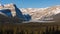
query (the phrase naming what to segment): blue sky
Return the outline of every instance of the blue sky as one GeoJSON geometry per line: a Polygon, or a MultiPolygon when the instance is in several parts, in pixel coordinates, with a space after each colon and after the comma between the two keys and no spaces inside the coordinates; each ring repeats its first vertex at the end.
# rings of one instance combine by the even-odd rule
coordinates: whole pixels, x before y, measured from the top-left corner
{"type": "Polygon", "coordinates": [[[3,4],[7,4],[12,3],[16,4],[18,8],[42,8],[51,6],[60,5],[60,0],[0,0],[0,3],[3,4]]]}

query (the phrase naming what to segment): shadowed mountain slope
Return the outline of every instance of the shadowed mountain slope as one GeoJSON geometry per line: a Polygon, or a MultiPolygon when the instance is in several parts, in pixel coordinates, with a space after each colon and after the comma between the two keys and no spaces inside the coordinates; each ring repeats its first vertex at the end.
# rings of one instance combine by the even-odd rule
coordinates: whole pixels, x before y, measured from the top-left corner
{"type": "Polygon", "coordinates": [[[9,22],[14,23],[20,23],[24,21],[29,21],[29,19],[30,15],[23,15],[21,11],[17,8],[15,4],[9,4],[2,6],[2,9],[0,5],[0,23],[1,21],[6,22],[8,22],[11,23],[9,22]],[[29,16],[29,17],[28,18],[28,16],[29,16]]]}

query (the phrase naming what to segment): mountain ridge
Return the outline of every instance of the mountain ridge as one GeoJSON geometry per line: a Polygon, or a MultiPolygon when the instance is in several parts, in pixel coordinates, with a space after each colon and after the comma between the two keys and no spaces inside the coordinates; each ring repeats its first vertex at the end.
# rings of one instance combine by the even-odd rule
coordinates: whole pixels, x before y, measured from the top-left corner
{"type": "MultiPolygon", "coordinates": [[[[32,20],[43,20],[47,17],[48,17],[55,15],[60,14],[60,5],[55,5],[57,6],[53,6],[45,8],[23,8],[19,9],[21,10],[23,14],[27,14],[26,13],[32,16],[32,20]]],[[[54,17],[52,17],[52,18],[53,18],[54,17]]]]}

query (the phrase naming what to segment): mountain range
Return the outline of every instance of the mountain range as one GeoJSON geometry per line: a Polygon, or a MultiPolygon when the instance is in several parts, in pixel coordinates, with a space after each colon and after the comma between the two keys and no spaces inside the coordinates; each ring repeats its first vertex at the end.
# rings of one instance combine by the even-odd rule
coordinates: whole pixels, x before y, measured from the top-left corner
{"type": "Polygon", "coordinates": [[[50,21],[59,21],[60,19],[60,6],[59,5],[55,5],[57,6],[53,6],[44,8],[23,8],[19,9],[21,10],[23,14],[29,14],[30,15],[32,20],[37,20],[50,21]]]}
{"type": "Polygon", "coordinates": [[[56,6],[46,7],[46,8],[17,8],[17,6],[15,4],[6,4],[6,5],[2,5],[0,6],[0,21],[2,21],[2,22],[6,20],[3,16],[5,16],[7,18],[7,21],[9,21],[9,22],[20,22],[20,21],[56,21],[59,22],[60,19],[60,6],[59,5],[56,5],[56,6]],[[2,20],[2,19],[5,19],[5,20],[2,20]],[[2,17],[3,17],[3,18],[2,17]]]}

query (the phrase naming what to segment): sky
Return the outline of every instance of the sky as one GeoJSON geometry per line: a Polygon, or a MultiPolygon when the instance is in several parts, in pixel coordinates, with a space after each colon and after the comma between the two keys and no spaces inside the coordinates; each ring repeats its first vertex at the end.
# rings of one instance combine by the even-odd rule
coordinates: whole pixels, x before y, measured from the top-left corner
{"type": "Polygon", "coordinates": [[[11,4],[9,3],[17,4],[15,5],[19,8],[43,8],[51,6],[60,5],[60,0],[0,0],[0,4],[11,4]]]}

